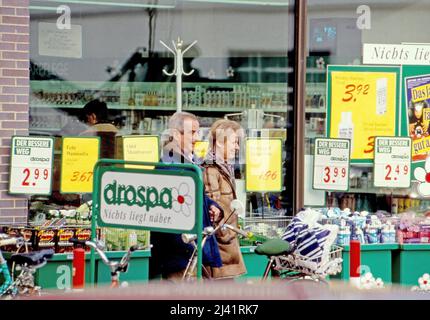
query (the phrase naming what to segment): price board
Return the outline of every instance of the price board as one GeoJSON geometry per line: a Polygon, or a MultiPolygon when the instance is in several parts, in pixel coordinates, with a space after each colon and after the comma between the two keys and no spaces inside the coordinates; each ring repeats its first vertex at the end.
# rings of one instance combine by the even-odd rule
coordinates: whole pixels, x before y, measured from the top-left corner
{"type": "Polygon", "coordinates": [[[349,139],[351,143],[351,163],[371,163],[373,158],[375,136],[399,136],[400,130],[400,108],[399,104],[400,98],[400,67],[339,66],[328,66],[327,107],[327,129],[328,137],[332,138],[349,139]]]}
{"type": "Polygon", "coordinates": [[[100,137],[64,137],[62,141],[61,177],[60,184],[61,193],[91,193],[93,190],[93,171],[95,163],[98,161],[100,152],[100,137]]]}
{"type": "MultiPolygon", "coordinates": [[[[159,137],[154,135],[140,136],[123,136],[123,156],[125,161],[157,162],[158,162],[160,157],[159,146],[159,137]]],[[[153,166],[124,165],[128,168],[132,168],[153,169],[153,166]]]]}
{"type": "Polygon", "coordinates": [[[375,140],[374,167],[374,186],[377,187],[402,188],[409,188],[411,183],[411,146],[412,142],[411,138],[405,137],[377,137],[375,140]]]}
{"type": "Polygon", "coordinates": [[[313,189],[319,190],[336,191],[347,191],[349,188],[349,177],[350,155],[350,140],[340,139],[317,138],[315,141],[314,162],[313,171],[313,189]]]}
{"type": "Polygon", "coordinates": [[[257,138],[251,138],[246,140],[246,160],[245,181],[246,191],[251,192],[278,192],[282,190],[282,140],[277,138],[273,139],[257,138]]]}
{"type": "Polygon", "coordinates": [[[207,141],[197,141],[194,146],[194,148],[193,152],[195,156],[201,159],[203,159],[206,157],[209,147],[209,142],[207,141]]]}
{"type": "Polygon", "coordinates": [[[49,137],[23,136],[13,136],[11,143],[11,159],[9,185],[9,193],[14,194],[34,194],[47,195],[51,194],[52,180],[53,154],[54,139],[49,137]]]}

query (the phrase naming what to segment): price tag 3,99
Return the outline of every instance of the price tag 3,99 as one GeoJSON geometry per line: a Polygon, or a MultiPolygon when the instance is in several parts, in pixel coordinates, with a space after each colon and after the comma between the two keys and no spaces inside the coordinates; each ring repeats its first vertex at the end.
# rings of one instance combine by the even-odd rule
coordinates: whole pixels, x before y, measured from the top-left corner
{"type": "Polygon", "coordinates": [[[374,163],[374,186],[377,187],[402,188],[409,188],[411,183],[411,139],[408,137],[377,137],[375,140],[374,163]]]}
{"type": "Polygon", "coordinates": [[[349,176],[350,154],[350,140],[342,139],[334,139],[318,138],[315,142],[314,164],[313,185],[313,189],[319,190],[336,191],[347,191],[349,188],[349,176]]]}
{"type": "Polygon", "coordinates": [[[11,163],[9,187],[9,193],[14,194],[30,194],[47,195],[51,194],[52,178],[53,152],[53,148],[54,142],[53,138],[47,137],[23,136],[15,136],[12,138],[11,151],[11,163]]]}

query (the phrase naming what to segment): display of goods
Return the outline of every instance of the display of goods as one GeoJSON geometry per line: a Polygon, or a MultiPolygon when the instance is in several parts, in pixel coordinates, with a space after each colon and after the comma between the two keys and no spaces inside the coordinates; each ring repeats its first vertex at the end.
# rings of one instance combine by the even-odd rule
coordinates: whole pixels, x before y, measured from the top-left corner
{"type": "Polygon", "coordinates": [[[140,247],[145,247],[149,245],[149,231],[142,230],[138,230],[115,228],[103,228],[103,233],[102,231],[104,242],[105,240],[107,250],[112,251],[119,251],[128,250],[131,246],[136,245],[140,247]]]}
{"type": "MultiPolygon", "coordinates": [[[[77,228],[75,231],[75,238],[82,241],[87,241],[91,240],[91,229],[89,228],[77,228]]],[[[92,249],[90,247],[85,245],[85,246],[77,244],[76,246],[75,244],[75,248],[84,248],[86,252],[87,251],[89,251],[92,249]]]]}
{"type": "MultiPolygon", "coordinates": [[[[2,232],[11,236],[12,237],[22,237],[25,241],[24,245],[20,248],[19,247],[19,252],[29,252],[34,251],[35,234],[36,234],[35,230],[30,228],[22,227],[3,227],[2,232]]],[[[18,248],[14,245],[8,245],[10,246],[6,246],[2,247],[2,251],[11,252],[17,252],[18,248]]]]}
{"type": "Polygon", "coordinates": [[[73,252],[74,246],[73,248],[73,243],[69,242],[70,238],[74,237],[75,233],[75,229],[73,228],[65,228],[57,230],[57,234],[56,253],[62,253],[73,252]]]}
{"type": "Polygon", "coordinates": [[[51,249],[49,248],[55,249],[56,243],[56,238],[57,230],[49,228],[50,229],[41,229],[37,231],[36,236],[35,242],[35,246],[38,250],[47,249],[51,249]]]}

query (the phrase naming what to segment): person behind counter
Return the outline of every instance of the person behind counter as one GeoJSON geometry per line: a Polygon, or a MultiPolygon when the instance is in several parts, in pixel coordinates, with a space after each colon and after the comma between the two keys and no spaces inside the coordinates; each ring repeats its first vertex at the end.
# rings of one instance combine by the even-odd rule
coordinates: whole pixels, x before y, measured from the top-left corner
{"type": "Polygon", "coordinates": [[[119,131],[113,124],[108,121],[108,109],[106,103],[96,99],[87,103],[84,107],[82,113],[85,121],[90,127],[84,131],[80,133],[80,136],[97,136],[101,137],[101,147],[100,158],[108,158],[112,159],[115,158],[115,137],[119,131]]]}

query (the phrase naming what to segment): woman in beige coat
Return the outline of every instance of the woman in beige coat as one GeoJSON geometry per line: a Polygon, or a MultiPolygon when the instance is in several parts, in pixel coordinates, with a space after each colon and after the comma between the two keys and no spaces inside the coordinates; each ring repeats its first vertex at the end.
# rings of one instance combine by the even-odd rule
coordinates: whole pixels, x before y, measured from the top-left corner
{"type": "MultiPolygon", "coordinates": [[[[239,140],[242,135],[242,127],[236,122],[222,119],[217,121],[212,125],[209,136],[209,141],[210,147],[204,164],[203,165],[205,169],[203,174],[206,194],[223,208],[223,216],[213,217],[214,224],[216,226],[225,222],[237,228],[238,226],[238,218],[237,214],[230,215],[231,211],[230,207],[232,200],[236,199],[236,190],[233,166],[235,159],[235,154],[239,147],[239,140]]],[[[246,269],[240,249],[237,233],[228,229],[222,230],[220,229],[216,235],[223,266],[218,268],[212,268],[212,278],[216,279],[231,278],[246,274],[246,269]]]]}

